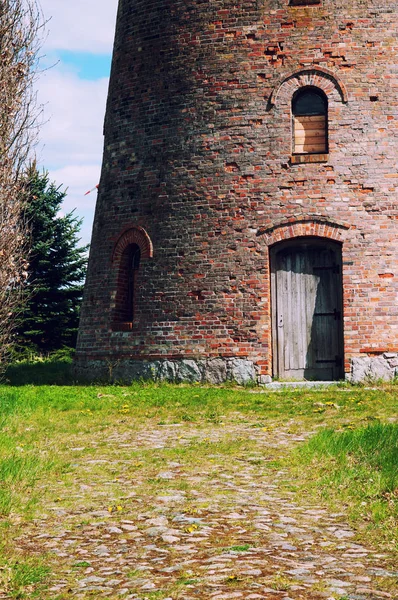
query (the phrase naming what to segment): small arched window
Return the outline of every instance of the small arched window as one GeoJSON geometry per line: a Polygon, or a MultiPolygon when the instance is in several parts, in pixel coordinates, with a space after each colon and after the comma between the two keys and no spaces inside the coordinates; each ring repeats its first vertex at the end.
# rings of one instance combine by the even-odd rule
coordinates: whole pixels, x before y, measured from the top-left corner
{"type": "Polygon", "coordinates": [[[309,87],[305,87],[296,92],[292,101],[293,137],[293,154],[324,154],[328,152],[328,137],[327,133],[328,125],[328,107],[327,98],[323,91],[317,88],[309,87]]]}
{"type": "Polygon", "coordinates": [[[123,251],[120,259],[118,283],[116,298],[115,315],[115,323],[132,323],[134,319],[135,305],[137,290],[137,279],[141,256],[141,251],[139,246],[133,243],[128,245],[123,251]]]}
{"type": "Polygon", "coordinates": [[[290,5],[293,6],[299,6],[316,5],[320,4],[320,0],[290,0],[290,5]]]}

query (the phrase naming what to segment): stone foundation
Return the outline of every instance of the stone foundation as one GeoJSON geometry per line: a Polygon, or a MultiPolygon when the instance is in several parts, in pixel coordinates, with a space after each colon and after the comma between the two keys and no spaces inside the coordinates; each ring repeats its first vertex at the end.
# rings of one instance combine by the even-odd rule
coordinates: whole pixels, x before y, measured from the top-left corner
{"type": "Polygon", "coordinates": [[[353,358],[351,364],[351,371],[347,378],[351,383],[359,383],[369,381],[375,381],[379,380],[386,381],[390,381],[397,377],[398,377],[398,353],[391,352],[387,352],[383,354],[375,357],[366,356],[358,358],[353,358]]]}
{"type": "MultiPolygon", "coordinates": [[[[227,382],[232,382],[242,385],[249,385],[256,384],[263,385],[270,384],[273,379],[269,376],[259,375],[255,364],[250,360],[235,358],[193,359],[157,360],[136,360],[125,358],[121,359],[109,360],[102,358],[85,360],[79,358],[75,361],[74,372],[77,379],[82,382],[123,383],[128,384],[136,380],[167,381],[177,383],[200,383],[221,384],[227,382]]],[[[373,382],[378,380],[391,381],[398,376],[398,353],[386,353],[375,357],[366,356],[352,359],[350,373],[346,373],[346,380],[355,383],[373,382]]]]}
{"type": "MultiPolygon", "coordinates": [[[[191,359],[142,361],[124,358],[117,360],[94,359],[88,360],[76,360],[74,371],[77,379],[83,382],[130,383],[135,380],[150,380],[159,381],[219,384],[230,381],[242,385],[256,384],[258,379],[254,363],[248,360],[236,358],[217,358],[205,360],[195,360],[191,359]]],[[[270,377],[262,377],[264,383],[271,381],[270,377]]]]}

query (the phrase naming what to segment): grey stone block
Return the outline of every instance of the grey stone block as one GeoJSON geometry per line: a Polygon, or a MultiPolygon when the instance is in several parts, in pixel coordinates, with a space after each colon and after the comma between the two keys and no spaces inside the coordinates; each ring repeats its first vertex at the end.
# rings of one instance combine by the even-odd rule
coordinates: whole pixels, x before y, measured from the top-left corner
{"type": "Polygon", "coordinates": [[[110,378],[111,382],[116,382],[129,383],[136,380],[149,380],[154,379],[155,372],[154,363],[146,361],[139,361],[128,360],[124,361],[120,361],[112,370],[110,378]]]}
{"type": "Polygon", "coordinates": [[[229,366],[229,379],[241,385],[246,385],[251,383],[256,382],[256,373],[253,362],[243,359],[231,359],[229,366]]]}
{"type": "Polygon", "coordinates": [[[351,375],[350,379],[352,383],[359,383],[365,381],[373,381],[380,380],[389,381],[393,379],[395,374],[395,369],[391,367],[387,359],[381,356],[377,357],[367,357],[353,358],[351,365],[351,375]]]}
{"type": "Polygon", "coordinates": [[[353,358],[351,364],[351,368],[350,381],[353,383],[359,383],[365,380],[369,371],[370,359],[369,357],[361,357],[359,358],[353,358]]]}
{"type": "Polygon", "coordinates": [[[175,362],[167,360],[162,361],[157,361],[156,379],[162,381],[168,381],[173,382],[176,378],[177,366],[175,362]]]}
{"type": "Polygon", "coordinates": [[[213,359],[207,361],[205,365],[204,372],[204,380],[212,384],[219,384],[225,382],[227,379],[227,365],[225,359],[213,359]]]}
{"type": "Polygon", "coordinates": [[[369,378],[372,380],[383,380],[385,381],[392,380],[394,376],[394,370],[390,368],[388,362],[382,357],[371,358],[369,373],[369,378]]]}
{"type": "Polygon", "coordinates": [[[177,367],[176,378],[176,382],[188,382],[193,383],[202,381],[202,373],[196,361],[188,359],[186,360],[181,360],[177,367]]]}

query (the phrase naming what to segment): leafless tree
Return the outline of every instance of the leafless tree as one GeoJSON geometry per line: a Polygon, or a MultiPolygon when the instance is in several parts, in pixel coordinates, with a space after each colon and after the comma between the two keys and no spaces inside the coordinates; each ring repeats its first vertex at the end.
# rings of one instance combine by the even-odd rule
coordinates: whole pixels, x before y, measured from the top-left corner
{"type": "Polygon", "coordinates": [[[4,368],[12,345],[12,335],[17,315],[21,307],[24,282],[27,276],[27,249],[28,229],[24,219],[24,182],[23,172],[32,157],[32,150],[36,140],[40,109],[36,102],[34,85],[38,72],[38,58],[43,22],[40,10],[35,0],[0,0],[0,370],[4,368]]]}

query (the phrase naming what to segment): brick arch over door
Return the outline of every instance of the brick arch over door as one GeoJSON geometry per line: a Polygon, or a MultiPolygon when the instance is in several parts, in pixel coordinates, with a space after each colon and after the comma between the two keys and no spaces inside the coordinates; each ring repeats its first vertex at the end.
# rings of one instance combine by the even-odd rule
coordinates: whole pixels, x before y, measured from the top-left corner
{"type": "Polygon", "coordinates": [[[325,93],[329,100],[348,103],[348,94],[344,83],[330,70],[314,66],[312,67],[292,72],[286,75],[282,81],[274,90],[270,99],[270,104],[275,106],[290,105],[293,95],[301,88],[309,86],[319,88],[325,93]]]}
{"type": "Polygon", "coordinates": [[[143,227],[136,226],[130,226],[124,229],[117,240],[114,247],[112,255],[112,262],[116,263],[116,265],[120,262],[123,252],[129,245],[136,244],[140,249],[142,258],[153,258],[153,244],[148,234],[143,227]]]}
{"type": "Polygon", "coordinates": [[[293,238],[310,237],[315,237],[324,238],[337,241],[343,243],[346,238],[347,232],[350,227],[348,223],[337,223],[311,217],[303,217],[302,219],[288,220],[276,223],[267,228],[263,228],[258,231],[258,236],[264,236],[264,240],[267,246],[271,246],[279,242],[293,238]]]}

